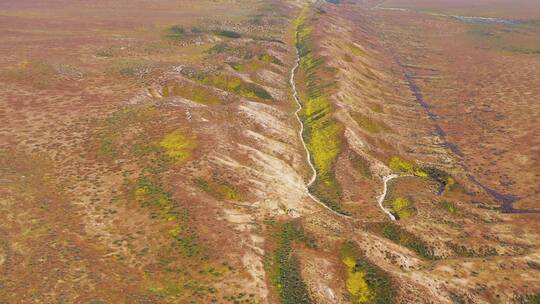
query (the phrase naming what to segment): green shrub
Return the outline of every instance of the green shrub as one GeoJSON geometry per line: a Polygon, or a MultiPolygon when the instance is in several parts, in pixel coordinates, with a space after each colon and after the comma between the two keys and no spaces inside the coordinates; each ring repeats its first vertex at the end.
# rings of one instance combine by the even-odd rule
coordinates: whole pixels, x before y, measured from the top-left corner
{"type": "Polygon", "coordinates": [[[361,304],[368,303],[387,304],[394,303],[395,293],[395,289],[389,276],[382,270],[374,264],[368,262],[364,255],[361,253],[353,242],[345,242],[340,250],[340,254],[341,260],[345,268],[347,276],[346,279],[346,288],[353,303],[361,304]]]}
{"type": "Polygon", "coordinates": [[[186,38],[187,36],[186,30],[181,26],[179,25],[175,25],[166,29],[165,32],[164,37],[168,39],[175,40],[182,40],[186,38]]]}
{"type": "Polygon", "coordinates": [[[216,34],[224,37],[236,39],[241,37],[241,34],[238,33],[234,31],[222,30],[223,31],[218,31],[216,34]]]}
{"type": "Polygon", "coordinates": [[[370,226],[369,228],[373,231],[394,242],[398,244],[406,247],[417,253],[421,257],[427,259],[433,260],[439,258],[433,254],[433,249],[428,246],[425,242],[413,234],[403,229],[399,226],[393,223],[379,223],[370,226]]]}

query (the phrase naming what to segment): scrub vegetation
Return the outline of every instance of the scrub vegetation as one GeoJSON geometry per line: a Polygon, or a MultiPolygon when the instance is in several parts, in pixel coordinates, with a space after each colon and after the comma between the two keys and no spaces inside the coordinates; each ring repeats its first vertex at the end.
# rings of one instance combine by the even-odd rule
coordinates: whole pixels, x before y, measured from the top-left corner
{"type": "Polygon", "coordinates": [[[408,248],[415,252],[421,257],[430,260],[439,258],[435,256],[432,249],[422,240],[413,234],[405,230],[398,225],[389,222],[387,223],[378,223],[370,226],[369,229],[382,236],[400,245],[408,248]]]}
{"type": "Polygon", "coordinates": [[[301,276],[298,259],[294,254],[292,246],[293,242],[297,242],[302,243],[309,247],[315,247],[314,240],[296,223],[286,223],[279,226],[279,231],[276,237],[276,247],[271,257],[267,266],[272,284],[276,289],[282,304],[303,304],[312,303],[306,286],[301,276]]]}
{"type": "Polygon", "coordinates": [[[241,79],[231,75],[219,74],[201,74],[194,75],[193,79],[203,84],[216,87],[229,92],[237,94],[243,97],[259,101],[267,101],[273,99],[270,93],[258,84],[253,83],[244,81],[241,79]]]}
{"type": "Polygon", "coordinates": [[[340,256],[346,272],[346,288],[351,302],[357,304],[363,304],[372,303],[381,304],[394,303],[395,290],[392,281],[384,271],[367,261],[365,257],[356,246],[354,243],[349,241],[343,244],[340,251],[340,256]]]}
{"type": "Polygon", "coordinates": [[[404,160],[397,156],[395,156],[390,159],[389,166],[392,170],[402,175],[412,175],[420,177],[426,177],[429,175],[418,166],[411,162],[404,160]]]}

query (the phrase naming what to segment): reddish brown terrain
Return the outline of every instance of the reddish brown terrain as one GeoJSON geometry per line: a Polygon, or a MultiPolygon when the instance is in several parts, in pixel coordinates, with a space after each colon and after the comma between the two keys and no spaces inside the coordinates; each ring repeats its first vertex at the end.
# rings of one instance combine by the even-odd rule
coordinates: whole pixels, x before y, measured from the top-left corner
{"type": "Polygon", "coordinates": [[[540,75],[540,4],[532,0],[451,0],[329,1],[285,0],[201,0],[125,1],[10,0],[0,2],[0,243],[0,303],[540,303],[539,115],[540,75]]]}

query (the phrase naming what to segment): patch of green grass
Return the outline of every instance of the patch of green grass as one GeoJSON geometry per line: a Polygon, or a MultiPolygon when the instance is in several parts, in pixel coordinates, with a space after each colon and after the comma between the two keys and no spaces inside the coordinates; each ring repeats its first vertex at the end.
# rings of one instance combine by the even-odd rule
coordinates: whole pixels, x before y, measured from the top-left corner
{"type": "Polygon", "coordinates": [[[353,242],[345,242],[340,250],[340,254],[341,260],[345,268],[347,274],[346,281],[346,288],[349,294],[351,302],[357,304],[371,303],[382,304],[387,304],[394,303],[395,293],[395,289],[389,276],[374,264],[368,262],[364,255],[361,253],[353,242]]]}
{"type": "Polygon", "coordinates": [[[416,213],[416,207],[415,209],[413,202],[409,199],[404,197],[400,197],[395,199],[394,199],[391,204],[392,209],[395,213],[399,219],[406,219],[411,217],[415,215],[416,213]]]}
{"type": "Polygon", "coordinates": [[[177,130],[166,135],[159,143],[160,146],[165,149],[167,155],[178,163],[185,161],[190,158],[192,152],[196,147],[196,143],[194,139],[186,136],[182,130],[177,130]]]}
{"type": "Polygon", "coordinates": [[[208,75],[210,74],[199,74],[194,77],[194,79],[202,83],[207,85],[214,86],[223,90],[234,93],[247,98],[258,100],[272,100],[272,95],[262,87],[254,83],[245,82],[239,78],[230,75],[218,74],[208,75]]]}
{"type": "Polygon", "coordinates": [[[209,194],[213,197],[219,200],[227,200],[238,201],[242,200],[242,196],[236,188],[232,185],[226,181],[217,179],[213,179],[208,181],[201,178],[194,179],[195,186],[196,185],[205,192],[209,194]]]}
{"type": "Polygon", "coordinates": [[[306,19],[304,13],[297,19],[296,46],[300,55],[300,67],[305,79],[306,97],[303,103],[303,108],[300,114],[304,125],[304,131],[303,136],[317,172],[317,181],[308,189],[326,205],[337,212],[346,213],[341,207],[341,188],[335,176],[334,167],[342,148],[342,127],[333,119],[333,108],[326,95],[327,84],[323,83],[317,72],[322,60],[315,57],[311,45],[311,35],[312,29],[306,25],[306,19]]]}
{"type": "Polygon", "coordinates": [[[296,224],[290,223],[286,223],[281,226],[277,237],[275,249],[270,260],[269,270],[271,281],[277,291],[282,304],[293,304],[312,303],[306,286],[301,276],[297,258],[292,251],[292,242],[302,242],[312,247],[314,246],[313,240],[305,233],[301,227],[296,224]]]}
{"type": "Polygon", "coordinates": [[[413,234],[405,230],[399,226],[393,223],[379,223],[371,225],[369,229],[398,244],[406,247],[417,253],[420,257],[431,260],[438,259],[438,257],[434,255],[432,248],[428,246],[425,242],[413,234]]]}
{"type": "Polygon", "coordinates": [[[351,115],[352,117],[359,126],[364,130],[370,133],[375,133],[388,132],[391,130],[390,129],[387,125],[382,122],[380,122],[373,118],[369,116],[364,115],[360,113],[352,113],[351,115]]]}
{"type": "Polygon", "coordinates": [[[165,97],[173,96],[177,96],[188,99],[195,102],[206,105],[218,105],[223,103],[223,101],[219,95],[211,90],[210,90],[199,85],[189,84],[182,83],[184,84],[176,84],[163,86],[162,91],[162,96],[165,97]]]}

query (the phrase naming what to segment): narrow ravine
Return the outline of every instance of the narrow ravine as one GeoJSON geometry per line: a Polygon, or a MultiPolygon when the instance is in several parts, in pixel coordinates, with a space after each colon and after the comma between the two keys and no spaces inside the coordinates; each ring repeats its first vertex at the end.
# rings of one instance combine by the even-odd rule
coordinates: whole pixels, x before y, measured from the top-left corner
{"type": "Polygon", "coordinates": [[[341,217],[350,218],[350,216],[337,212],[329,207],[321,201],[309,191],[309,187],[317,180],[317,171],[313,163],[311,155],[303,136],[304,130],[304,125],[300,117],[300,113],[303,108],[298,96],[298,94],[295,83],[295,77],[296,71],[300,64],[300,55],[297,48],[295,48],[296,54],[296,59],[294,67],[291,70],[290,79],[290,83],[292,90],[294,99],[298,107],[294,114],[295,114],[300,126],[299,133],[300,140],[305,151],[306,159],[311,171],[311,177],[309,181],[306,185],[305,190],[307,194],[311,199],[319,204],[336,215],[341,217]]]}
{"type": "MultiPolygon", "coordinates": [[[[295,75],[300,63],[301,58],[297,48],[296,50],[296,59],[294,67],[291,69],[290,80],[290,85],[292,89],[294,99],[298,107],[294,114],[300,125],[299,136],[306,155],[306,159],[311,171],[311,177],[305,188],[307,194],[311,199],[336,215],[347,218],[351,218],[350,216],[337,212],[326,205],[322,202],[309,191],[309,187],[317,180],[317,171],[313,163],[311,155],[303,136],[304,130],[304,125],[300,117],[300,113],[303,108],[298,96],[298,94],[295,83],[295,75]]],[[[381,209],[392,221],[396,220],[395,216],[382,205],[386,197],[388,189],[388,182],[401,176],[394,174],[392,174],[387,176],[383,177],[383,192],[377,199],[378,204],[381,209]]]]}

